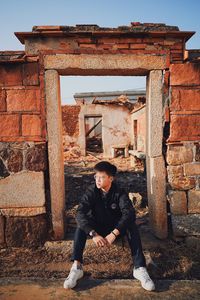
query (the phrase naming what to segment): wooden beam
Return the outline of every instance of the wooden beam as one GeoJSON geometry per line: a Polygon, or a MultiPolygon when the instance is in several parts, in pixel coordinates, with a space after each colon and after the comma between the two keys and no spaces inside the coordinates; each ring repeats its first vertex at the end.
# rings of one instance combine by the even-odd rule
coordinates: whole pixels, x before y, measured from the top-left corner
{"type": "Polygon", "coordinates": [[[86,137],[89,136],[90,133],[102,122],[102,118],[90,129],[89,130],[86,134],[86,137]]]}

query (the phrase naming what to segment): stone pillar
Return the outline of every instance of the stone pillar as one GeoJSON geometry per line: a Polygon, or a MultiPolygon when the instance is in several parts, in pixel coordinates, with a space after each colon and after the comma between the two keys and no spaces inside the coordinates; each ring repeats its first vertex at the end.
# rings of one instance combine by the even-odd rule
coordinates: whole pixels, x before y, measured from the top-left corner
{"type": "Polygon", "coordinates": [[[162,153],[163,128],[162,121],[163,112],[162,89],[162,80],[163,78],[161,70],[154,70],[150,72],[147,81],[147,107],[146,111],[147,129],[146,137],[147,143],[146,155],[147,177],[148,202],[150,219],[150,223],[154,233],[158,238],[166,238],[168,234],[167,225],[167,211],[166,188],[166,171],[164,159],[162,153]]]}
{"type": "Polygon", "coordinates": [[[85,127],[85,121],[84,108],[85,107],[81,106],[81,111],[79,117],[79,138],[78,143],[80,147],[81,153],[82,156],[86,156],[86,139],[85,134],[86,136],[85,127]]]}
{"type": "Polygon", "coordinates": [[[59,73],[55,70],[47,70],[45,73],[45,83],[46,101],[47,123],[48,149],[49,169],[50,183],[51,203],[52,221],[55,239],[62,239],[64,236],[64,219],[65,197],[64,170],[63,146],[62,139],[62,116],[61,112],[60,89],[59,73]]]}

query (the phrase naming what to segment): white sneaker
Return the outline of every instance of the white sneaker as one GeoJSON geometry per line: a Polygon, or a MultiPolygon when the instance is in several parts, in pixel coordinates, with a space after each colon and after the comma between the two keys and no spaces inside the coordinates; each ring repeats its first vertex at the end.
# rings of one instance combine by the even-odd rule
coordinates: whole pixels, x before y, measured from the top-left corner
{"type": "Polygon", "coordinates": [[[154,283],[150,277],[147,271],[146,267],[140,267],[138,268],[134,268],[133,271],[133,276],[140,281],[143,288],[149,291],[155,290],[155,286],[154,283]]]}
{"type": "Polygon", "coordinates": [[[77,280],[83,277],[83,271],[82,269],[78,269],[77,266],[76,262],[74,262],[70,270],[70,272],[67,278],[65,279],[63,287],[66,289],[71,289],[75,287],[77,283],[77,280]]]}

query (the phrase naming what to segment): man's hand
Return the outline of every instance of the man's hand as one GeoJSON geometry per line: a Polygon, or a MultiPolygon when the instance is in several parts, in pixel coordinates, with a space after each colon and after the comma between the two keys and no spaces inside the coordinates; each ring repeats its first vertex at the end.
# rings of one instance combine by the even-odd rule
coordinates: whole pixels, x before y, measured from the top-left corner
{"type": "Polygon", "coordinates": [[[111,234],[108,234],[105,238],[107,241],[110,246],[113,242],[114,242],[116,238],[114,234],[113,233],[109,233],[111,234]]]}
{"type": "Polygon", "coordinates": [[[107,245],[108,243],[108,241],[106,240],[107,239],[99,235],[97,235],[92,238],[97,247],[102,247],[107,245]]]}
{"type": "Polygon", "coordinates": [[[119,230],[115,228],[113,231],[113,234],[112,232],[105,237],[105,238],[108,242],[109,247],[115,240],[117,235],[118,236],[120,234],[119,230]]]}

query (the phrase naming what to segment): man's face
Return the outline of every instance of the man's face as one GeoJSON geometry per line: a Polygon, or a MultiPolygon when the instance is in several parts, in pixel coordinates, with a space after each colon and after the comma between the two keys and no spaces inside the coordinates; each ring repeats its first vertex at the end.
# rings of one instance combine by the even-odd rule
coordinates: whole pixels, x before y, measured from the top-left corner
{"type": "Polygon", "coordinates": [[[113,180],[113,176],[110,176],[106,174],[108,173],[104,172],[97,171],[95,175],[94,176],[96,183],[97,188],[106,188],[110,186],[113,180]]]}

